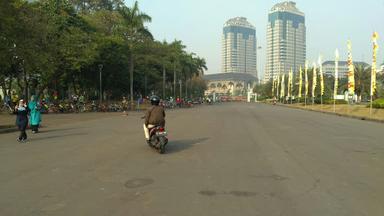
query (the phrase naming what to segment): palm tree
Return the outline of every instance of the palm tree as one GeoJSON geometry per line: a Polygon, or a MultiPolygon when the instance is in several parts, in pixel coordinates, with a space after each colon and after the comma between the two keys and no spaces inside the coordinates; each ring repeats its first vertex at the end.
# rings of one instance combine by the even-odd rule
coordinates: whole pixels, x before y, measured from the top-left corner
{"type": "Polygon", "coordinates": [[[362,64],[359,64],[355,66],[355,74],[356,90],[355,90],[357,95],[363,99],[364,99],[364,96],[368,97],[369,96],[370,76],[371,68],[362,64]]]}
{"type": "Polygon", "coordinates": [[[181,61],[181,57],[186,54],[185,53],[184,49],[187,47],[181,43],[183,42],[181,41],[176,40],[170,44],[171,48],[171,57],[173,65],[173,95],[175,99],[176,97],[176,84],[177,76],[176,78],[177,72],[177,71],[181,66],[180,67],[181,61]]]}
{"type": "Polygon", "coordinates": [[[153,41],[153,37],[149,30],[144,26],[144,24],[151,21],[151,17],[148,15],[140,11],[138,6],[138,2],[136,0],[132,8],[122,7],[119,11],[124,20],[123,26],[123,30],[124,28],[123,34],[128,46],[129,71],[130,77],[130,97],[132,108],[133,106],[133,100],[134,102],[133,93],[134,95],[133,88],[133,84],[134,62],[134,56],[143,44],[148,40],[153,41]]]}
{"type": "Polygon", "coordinates": [[[206,60],[204,58],[196,57],[195,59],[195,63],[197,67],[199,75],[198,73],[199,77],[200,76],[204,75],[204,71],[208,70],[208,69],[206,65],[206,60]]]}

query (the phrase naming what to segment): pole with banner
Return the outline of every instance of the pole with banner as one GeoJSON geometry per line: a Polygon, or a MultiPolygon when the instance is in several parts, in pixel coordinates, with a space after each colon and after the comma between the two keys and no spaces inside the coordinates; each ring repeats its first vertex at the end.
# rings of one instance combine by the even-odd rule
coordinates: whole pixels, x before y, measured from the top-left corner
{"type": "Polygon", "coordinates": [[[301,102],[302,94],[302,71],[303,73],[302,68],[302,66],[300,66],[299,73],[299,83],[298,96],[298,100],[299,104],[301,102]]]}
{"type": "Polygon", "coordinates": [[[336,49],[335,52],[335,75],[334,79],[335,77],[334,84],[334,92],[333,96],[334,102],[334,112],[336,112],[336,99],[338,91],[338,68],[339,58],[340,58],[338,49],[336,49]]]}
{"type": "Polygon", "coordinates": [[[285,97],[285,74],[283,74],[281,80],[282,78],[281,83],[281,92],[280,96],[283,100],[283,104],[284,103],[285,97]]]}
{"type": "Polygon", "coordinates": [[[309,86],[308,79],[308,61],[306,61],[305,64],[305,71],[304,69],[305,77],[305,107],[307,104],[307,98],[309,86]]]}
{"type": "Polygon", "coordinates": [[[280,88],[280,73],[277,78],[276,92],[277,98],[280,102],[280,90],[279,92],[280,88]]]}
{"type": "Polygon", "coordinates": [[[287,95],[289,100],[291,96],[291,84],[290,86],[291,80],[291,75],[289,71],[288,76],[288,84],[287,95]]]}
{"type": "Polygon", "coordinates": [[[317,71],[316,64],[314,61],[313,66],[313,77],[312,82],[313,80],[312,85],[312,105],[314,105],[314,100],[316,95],[315,93],[317,85],[317,71]]]}
{"type": "Polygon", "coordinates": [[[320,86],[321,90],[320,88],[321,94],[320,92],[321,96],[321,108],[323,108],[323,104],[324,88],[324,78],[323,73],[322,60],[322,56],[320,55],[318,60],[319,68],[320,82],[320,86]]]}
{"type": "Polygon", "coordinates": [[[292,105],[293,95],[293,69],[291,68],[289,76],[290,76],[290,102],[292,105]]]}
{"type": "Polygon", "coordinates": [[[348,101],[353,102],[354,97],[355,93],[355,87],[354,70],[354,66],[352,56],[352,44],[350,40],[349,39],[347,44],[348,48],[348,62],[347,60],[348,66],[348,95],[349,99],[348,101]],[[350,97],[352,97],[352,100],[350,101],[350,97]]]}
{"type": "Polygon", "coordinates": [[[370,115],[372,115],[373,101],[373,95],[375,94],[376,88],[376,80],[377,64],[376,66],[377,60],[377,52],[379,47],[377,41],[378,37],[378,33],[376,32],[375,31],[372,37],[373,49],[373,56],[371,74],[371,81],[370,100],[370,115]]]}

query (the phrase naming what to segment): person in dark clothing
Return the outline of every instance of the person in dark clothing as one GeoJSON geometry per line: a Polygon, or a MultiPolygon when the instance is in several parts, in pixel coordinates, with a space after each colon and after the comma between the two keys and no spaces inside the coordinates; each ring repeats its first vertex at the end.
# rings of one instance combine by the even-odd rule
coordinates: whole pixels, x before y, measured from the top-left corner
{"type": "Polygon", "coordinates": [[[17,140],[17,141],[21,142],[25,142],[27,138],[26,130],[28,123],[28,119],[29,109],[24,101],[25,100],[20,100],[18,105],[16,105],[15,110],[15,114],[17,115],[16,120],[16,125],[17,125],[20,132],[20,134],[17,140]]]}
{"type": "Polygon", "coordinates": [[[145,115],[144,131],[147,142],[149,142],[150,137],[149,136],[149,130],[154,127],[158,126],[165,127],[165,112],[163,107],[159,106],[160,100],[161,99],[157,96],[152,96],[150,99],[152,105],[147,111],[145,115]]]}

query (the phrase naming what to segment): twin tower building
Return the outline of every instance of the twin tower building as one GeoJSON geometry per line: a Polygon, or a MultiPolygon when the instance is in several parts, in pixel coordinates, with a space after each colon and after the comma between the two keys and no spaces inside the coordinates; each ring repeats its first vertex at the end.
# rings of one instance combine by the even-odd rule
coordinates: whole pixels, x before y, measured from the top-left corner
{"type": "MultiPolygon", "coordinates": [[[[267,47],[266,49],[267,59],[265,67],[264,81],[268,81],[275,78],[280,74],[286,73],[291,69],[298,71],[300,66],[305,65],[306,53],[306,38],[305,15],[297,9],[295,2],[288,1],[277,4],[270,10],[268,19],[267,34],[267,47]]],[[[225,73],[244,73],[251,74],[258,78],[257,61],[257,49],[258,51],[256,32],[256,28],[243,17],[237,17],[227,21],[224,26],[223,30],[222,45],[222,71],[225,73]]]]}

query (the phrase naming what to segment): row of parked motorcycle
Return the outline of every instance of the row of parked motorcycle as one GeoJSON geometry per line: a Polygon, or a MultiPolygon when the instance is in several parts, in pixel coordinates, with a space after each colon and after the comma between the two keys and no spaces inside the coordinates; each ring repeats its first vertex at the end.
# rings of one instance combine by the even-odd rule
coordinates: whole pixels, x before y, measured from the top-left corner
{"type": "MultiPolygon", "coordinates": [[[[85,103],[77,102],[77,103],[70,101],[62,101],[54,103],[48,103],[44,101],[40,101],[40,111],[45,114],[52,113],[72,113],[95,112],[123,112],[124,108],[129,109],[130,107],[124,107],[122,103],[116,102],[104,103],[100,104],[95,101],[89,102],[83,102],[85,103]]],[[[161,103],[162,106],[167,109],[186,108],[190,108],[198,104],[203,103],[199,101],[194,101],[190,100],[179,102],[164,100],[161,103]]],[[[5,113],[7,112],[11,114],[13,113],[13,109],[11,104],[3,103],[0,107],[0,112],[5,113]]],[[[135,110],[145,109],[145,108],[150,105],[146,104],[139,104],[132,108],[135,110]]]]}

